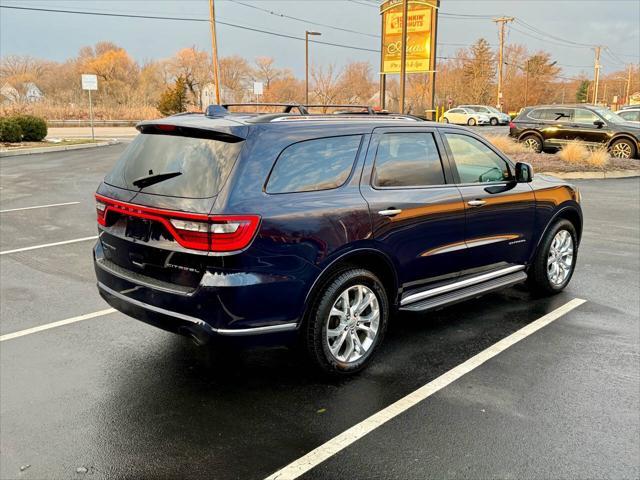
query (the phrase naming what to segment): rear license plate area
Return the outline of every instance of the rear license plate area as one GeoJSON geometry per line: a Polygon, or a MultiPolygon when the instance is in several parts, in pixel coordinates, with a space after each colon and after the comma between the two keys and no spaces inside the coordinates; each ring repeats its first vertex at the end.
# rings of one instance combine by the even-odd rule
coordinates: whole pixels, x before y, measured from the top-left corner
{"type": "Polygon", "coordinates": [[[128,217],[126,225],[125,234],[128,237],[147,242],[150,238],[151,226],[151,221],[134,217],[128,217]]]}

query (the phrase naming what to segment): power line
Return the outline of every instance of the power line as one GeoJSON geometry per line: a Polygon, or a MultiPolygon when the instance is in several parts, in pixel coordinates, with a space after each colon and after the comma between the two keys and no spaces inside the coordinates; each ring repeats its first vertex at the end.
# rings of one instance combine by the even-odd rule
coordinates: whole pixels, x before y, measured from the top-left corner
{"type": "MultiPolygon", "coordinates": [[[[162,20],[202,22],[210,23],[208,19],[193,17],[183,17],[135,14],[92,11],[66,10],[61,9],[30,7],[24,7],[0,5],[0,8],[27,11],[47,12],[99,16],[127,18],[134,18],[162,20]]],[[[229,22],[217,19],[215,23],[227,26],[290,39],[304,41],[304,38],[263,29],[229,22]]],[[[318,40],[309,40],[309,42],[325,45],[351,49],[355,50],[379,53],[380,49],[374,49],[318,40]]],[[[443,43],[439,42],[438,44],[444,46],[453,46],[468,47],[473,45],[458,43],[443,43]]],[[[241,3],[234,0],[230,0],[236,3],[241,3]]],[[[372,36],[380,38],[377,34],[372,36]]]]}
{"type": "Polygon", "coordinates": [[[518,29],[512,25],[508,27],[508,28],[521,34],[540,41],[550,43],[558,46],[570,48],[578,48],[583,49],[588,47],[564,44],[535,35],[525,31],[518,29]]]}
{"type": "Polygon", "coordinates": [[[381,37],[378,35],[359,31],[340,27],[305,19],[292,16],[271,10],[239,1],[237,0],[228,0],[233,3],[264,12],[274,16],[309,24],[320,26],[340,31],[361,35],[379,39],[381,37]]]}
{"type": "Polygon", "coordinates": [[[617,63],[619,64],[626,65],[627,62],[626,62],[613,52],[612,52],[610,48],[605,46],[604,48],[604,52],[612,59],[617,63]]]}
{"type": "MultiPolygon", "coordinates": [[[[73,14],[113,17],[164,20],[203,22],[209,23],[208,19],[189,17],[157,16],[129,14],[106,13],[72,10],[52,9],[29,7],[24,7],[0,5],[0,8],[27,11],[32,11],[73,14]]],[[[217,20],[216,23],[231,27],[294,40],[305,41],[305,38],[271,31],[223,21],[217,20]]],[[[312,43],[355,50],[379,53],[379,49],[373,49],[317,40],[308,40],[312,43]]]]}
{"type": "Polygon", "coordinates": [[[596,45],[591,44],[587,44],[565,39],[554,35],[544,31],[516,17],[516,22],[522,26],[534,32],[551,38],[560,42],[573,45],[579,47],[592,48],[596,45]]]}

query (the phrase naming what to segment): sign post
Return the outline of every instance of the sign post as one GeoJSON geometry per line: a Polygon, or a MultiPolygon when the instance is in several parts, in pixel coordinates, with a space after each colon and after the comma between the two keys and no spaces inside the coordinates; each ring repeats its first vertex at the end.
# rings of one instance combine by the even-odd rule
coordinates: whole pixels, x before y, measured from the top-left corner
{"type": "Polygon", "coordinates": [[[90,120],[92,135],[92,141],[96,142],[95,141],[94,126],[92,103],[91,91],[93,90],[97,91],[98,87],[97,76],[93,74],[81,74],[82,85],[82,89],[88,91],[89,99],[90,120]]]}

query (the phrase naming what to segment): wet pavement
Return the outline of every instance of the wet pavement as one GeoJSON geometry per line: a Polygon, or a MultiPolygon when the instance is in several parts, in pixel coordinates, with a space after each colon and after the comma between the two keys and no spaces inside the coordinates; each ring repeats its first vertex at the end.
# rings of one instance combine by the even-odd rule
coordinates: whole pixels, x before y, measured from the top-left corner
{"type": "MultiPolygon", "coordinates": [[[[552,298],[532,298],[523,288],[514,288],[435,312],[395,317],[375,363],[358,377],[332,382],[311,373],[297,352],[284,348],[236,349],[198,347],[184,339],[114,313],[1,342],[0,347],[0,478],[170,478],[261,479],[576,296],[588,302],[497,356],[306,473],[302,478],[579,478],[590,477],[635,478],[639,477],[640,305],[640,179],[577,182],[583,194],[586,223],[576,274],[566,291],[552,298]]],[[[75,205],[1,213],[0,251],[96,235],[93,190],[125,146],[119,145],[97,149],[0,159],[0,210],[76,201],[75,205]]],[[[2,335],[108,308],[96,292],[89,241],[0,255],[0,331],[2,335]]]]}

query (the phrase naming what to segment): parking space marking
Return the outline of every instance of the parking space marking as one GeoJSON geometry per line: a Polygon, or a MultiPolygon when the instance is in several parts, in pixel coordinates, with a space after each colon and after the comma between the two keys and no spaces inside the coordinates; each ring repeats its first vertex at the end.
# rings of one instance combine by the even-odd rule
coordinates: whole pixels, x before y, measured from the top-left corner
{"type": "Polygon", "coordinates": [[[2,342],[35,333],[62,326],[86,320],[110,314],[116,312],[116,310],[112,308],[94,312],[87,314],[74,317],[27,329],[7,334],[0,336],[0,342],[2,342]]]}
{"type": "Polygon", "coordinates": [[[29,210],[54,207],[80,204],[80,202],[75,201],[77,202],[69,202],[53,204],[42,205],[27,207],[0,210],[0,213],[5,213],[18,211],[29,210]]]}
{"type": "Polygon", "coordinates": [[[586,300],[576,298],[522,328],[479,353],[456,367],[359,423],[269,476],[264,480],[294,480],[331,457],[374,430],[478,367],[505,350],[544,327],[586,302],[586,300]]]}
{"type": "Polygon", "coordinates": [[[44,248],[61,245],[69,244],[97,239],[99,236],[92,236],[90,237],[86,237],[70,240],[39,245],[9,250],[4,251],[0,251],[0,255],[4,255],[14,253],[44,248]]]}

